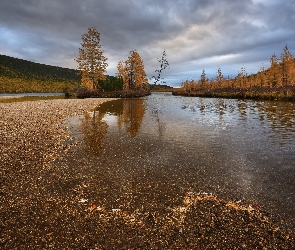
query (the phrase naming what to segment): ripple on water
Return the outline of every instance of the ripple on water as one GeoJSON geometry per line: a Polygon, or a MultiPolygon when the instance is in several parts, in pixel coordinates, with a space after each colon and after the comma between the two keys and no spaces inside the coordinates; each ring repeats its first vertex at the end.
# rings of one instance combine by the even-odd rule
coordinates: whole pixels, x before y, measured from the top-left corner
{"type": "MultiPolygon", "coordinates": [[[[115,164],[133,165],[136,169],[138,165],[146,168],[159,166],[159,170],[155,169],[154,175],[162,176],[164,170],[166,181],[176,182],[180,185],[193,188],[204,188],[203,191],[225,193],[232,197],[247,199],[259,204],[263,204],[269,208],[287,214],[285,218],[295,217],[295,184],[291,180],[295,179],[295,122],[294,103],[270,101],[246,101],[227,99],[177,97],[165,94],[153,94],[147,98],[127,99],[106,103],[95,111],[96,115],[84,120],[82,130],[86,133],[92,133],[94,138],[102,137],[93,144],[84,134],[85,142],[90,147],[96,147],[99,142],[101,148],[105,147],[109,153],[116,152],[116,157],[112,160],[123,159],[129,159],[115,164]]],[[[99,154],[100,150],[93,150],[99,154]]]]}

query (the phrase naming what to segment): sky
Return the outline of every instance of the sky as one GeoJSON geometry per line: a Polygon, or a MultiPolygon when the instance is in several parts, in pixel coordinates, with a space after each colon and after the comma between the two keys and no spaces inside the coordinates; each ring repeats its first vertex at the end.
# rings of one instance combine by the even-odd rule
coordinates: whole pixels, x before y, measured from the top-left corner
{"type": "Polygon", "coordinates": [[[107,74],[115,76],[118,60],[126,60],[130,51],[136,49],[142,58],[147,75],[150,79],[160,66],[158,60],[165,49],[170,67],[162,73],[163,82],[171,86],[180,86],[183,81],[192,79],[199,80],[203,68],[208,78],[215,78],[219,67],[225,77],[235,77],[243,66],[248,74],[257,73],[262,65],[268,69],[271,55],[275,53],[279,58],[286,44],[291,52],[295,57],[295,0],[143,0],[0,0],[0,54],[14,57],[39,63],[77,69],[76,59],[82,40],[81,36],[87,32],[88,27],[95,27],[102,37],[100,43],[108,60],[107,74]]]}

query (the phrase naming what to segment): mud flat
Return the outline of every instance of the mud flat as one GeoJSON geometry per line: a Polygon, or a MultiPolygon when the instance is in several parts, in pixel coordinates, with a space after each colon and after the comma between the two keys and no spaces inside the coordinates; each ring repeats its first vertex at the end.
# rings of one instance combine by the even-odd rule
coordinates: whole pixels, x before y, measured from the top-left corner
{"type": "MultiPolygon", "coordinates": [[[[0,249],[130,249],[134,248],[147,249],[295,249],[294,233],[284,231],[270,221],[259,207],[251,204],[244,205],[222,200],[213,195],[202,193],[195,193],[184,190],[181,197],[175,197],[174,202],[162,204],[160,200],[165,200],[165,182],[150,174],[141,182],[136,180],[142,177],[134,175],[128,183],[122,175],[118,175],[124,166],[112,166],[109,159],[116,156],[105,151],[102,158],[84,156],[83,145],[78,142],[72,143],[63,143],[72,139],[68,129],[60,125],[69,117],[81,114],[110,99],[59,99],[16,103],[0,103],[0,242],[0,249]],[[145,199],[145,192],[161,193],[155,201],[145,199]],[[121,185],[112,185],[113,181],[121,176],[121,185]],[[110,193],[107,188],[112,188],[110,193]],[[151,180],[147,186],[147,180],[151,180]],[[139,198],[141,202],[135,202],[139,198]],[[105,160],[97,163],[101,159],[105,160]]],[[[177,187],[166,184],[167,188],[178,193],[177,187]]],[[[128,168],[137,168],[136,162],[131,162],[128,168]]]]}

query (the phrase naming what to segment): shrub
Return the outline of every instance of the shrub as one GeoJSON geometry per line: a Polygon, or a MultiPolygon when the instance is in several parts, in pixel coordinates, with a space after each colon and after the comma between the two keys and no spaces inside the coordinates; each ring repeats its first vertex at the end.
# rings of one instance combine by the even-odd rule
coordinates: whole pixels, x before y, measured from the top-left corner
{"type": "Polygon", "coordinates": [[[113,91],[93,90],[89,90],[78,92],[76,93],[77,98],[123,98],[142,97],[150,94],[150,91],[142,88],[138,88],[140,89],[128,90],[121,90],[113,91]]]}

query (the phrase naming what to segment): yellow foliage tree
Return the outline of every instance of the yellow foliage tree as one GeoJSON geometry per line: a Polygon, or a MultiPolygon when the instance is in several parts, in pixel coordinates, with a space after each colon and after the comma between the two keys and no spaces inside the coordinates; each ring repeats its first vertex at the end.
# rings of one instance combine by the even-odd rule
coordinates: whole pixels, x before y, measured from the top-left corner
{"type": "Polygon", "coordinates": [[[282,85],[285,86],[292,84],[293,86],[295,75],[295,63],[294,58],[289,50],[287,45],[286,45],[283,50],[282,54],[281,55],[281,63],[282,85]]]}
{"type": "Polygon", "coordinates": [[[206,88],[206,87],[208,84],[208,80],[204,69],[203,68],[202,73],[200,77],[200,80],[198,82],[201,86],[201,88],[206,88]]]}
{"type": "Polygon", "coordinates": [[[129,54],[130,54],[128,58],[125,62],[119,61],[117,67],[118,70],[117,75],[122,78],[124,86],[124,89],[129,89],[144,88],[148,86],[148,79],[147,79],[142,58],[136,50],[131,50],[129,54]]]}
{"type": "Polygon", "coordinates": [[[126,68],[125,63],[121,60],[120,60],[117,65],[117,77],[121,78],[123,82],[123,87],[124,89],[128,89],[129,85],[128,76],[128,72],[126,68]]]}
{"type": "Polygon", "coordinates": [[[100,33],[93,27],[87,29],[88,30],[86,34],[82,35],[82,41],[81,46],[79,49],[79,56],[75,59],[78,64],[78,70],[80,70],[82,74],[82,86],[85,86],[89,88],[95,89],[97,84],[98,80],[104,80],[107,78],[104,74],[108,65],[107,60],[103,53],[102,46],[98,43],[100,43],[100,33]]]}
{"type": "Polygon", "coordinates": [[[277,87],[281,85],[280,82],[281,82],[280,73],[280,66],[277,58],[275,54],[273,54],[270,59],[270,67],[267,72],[267,78],[269,87],[277,87]]]}

